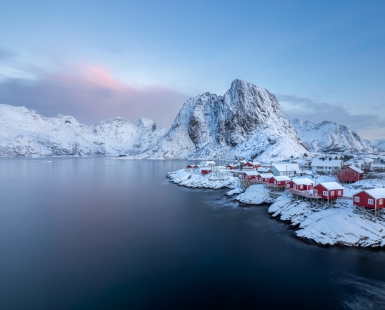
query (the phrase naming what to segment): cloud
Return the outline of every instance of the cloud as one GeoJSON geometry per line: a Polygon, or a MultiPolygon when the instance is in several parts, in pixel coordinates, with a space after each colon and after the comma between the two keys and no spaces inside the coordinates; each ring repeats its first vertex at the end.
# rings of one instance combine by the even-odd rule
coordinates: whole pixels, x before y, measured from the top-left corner
{"type": "Polygon", "coordinates": [[[0,63],[6,62],[15,58],[16,58],[17,54],[10,50],[0,47],[0,63]]]}
{"type": "Polygon", "coordinates": [[[30,80],[19,78],[8,78],[0,83],[0,103],[26,107],[32,109],[45,116],[54,116],[58,114],[72,115],[81,122],[91,124],[101,120],[120,116],[132,120],[142,117],[151,118],[161,126],[169,127],[184,102],[189,96],[162,85],[144,86],[127,84],[115,78],[105,66],[98,66],[87,64],[84,64],[68,68],[60,73],[39,72],[37,80],[30,80]]]}
{"type": "Polygon", "coordinates": [[[385,119],[381,114],[369,113],[365,113],[358,115],[354,115],[341,105],[336,104],[336,105],[324,102],[318,102],[308,98],[294,95],[275,94],[281,105],[285,115],[289,119],[298,118],[302,120],[306,120],[317,123],[324,121],[333,121],[340,125],[346,125],[348,128],[357,132],[364,138],[372,139],[376,138],[383,137],[385,133],[385,119]]]}

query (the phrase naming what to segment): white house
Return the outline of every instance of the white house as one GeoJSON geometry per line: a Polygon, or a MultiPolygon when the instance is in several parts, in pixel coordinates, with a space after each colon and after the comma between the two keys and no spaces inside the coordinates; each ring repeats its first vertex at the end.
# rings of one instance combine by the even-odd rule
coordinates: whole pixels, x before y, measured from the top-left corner
{"type": "Polygon", "coordinates": [[[324,174],[337,174],[338,170],[342,168],[342,165],[343,161],[341,160],[337,160],[333,159],[329,160],[329,158],[322,159],[318,158],[313,159],[313,160],[311,164],[312,170],[313,173],[324,174]]]}
{"type": "Polygon", "coordinates": [[[299,165],[298,164],[288,163],[273,163],[271,169],[274,175],[274,176],[278,176],[287,175],[285,176],[294,175],[300,173],[299,165]]]}
{"type": "Polygon", "coordinates": [[[200,167],[212,167],[216,165],[217,164],[213,161],[203,161],[200,163],[200,167]]]}

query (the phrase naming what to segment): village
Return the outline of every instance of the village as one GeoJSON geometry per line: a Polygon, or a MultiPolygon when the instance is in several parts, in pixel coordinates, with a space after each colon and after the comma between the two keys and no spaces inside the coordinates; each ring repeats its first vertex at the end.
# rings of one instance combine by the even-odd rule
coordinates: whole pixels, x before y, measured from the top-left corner
{"type": "Polygon", "coordinates": [[[294,159],[278,162],[263,163],[252,161],[239,160],[234,163],[226,164],[213,161],[203,161],[198,164],[192,164],[183,169],[173,172],[168,175],[174,183],[188,187],[217,189],[226,187],[231,189],[227,194],[228,196],[237,195],[235,199],[240,202],[247,205],[270,205],[268,212],[274,217],[290,222],[292,226],[300,228],[295,234],[300,237],[313,240],[317,243],[325,245],[333,245],[337,244],[352,246],[377,247],[385,246],[385,166],[381,163],[382,157],[373,159],[367,156],[347,156],[343,158],[327,155],[319,155],[313,158],[294,159]],[[359,228],[354,228],[359,222],[359,228]]]}

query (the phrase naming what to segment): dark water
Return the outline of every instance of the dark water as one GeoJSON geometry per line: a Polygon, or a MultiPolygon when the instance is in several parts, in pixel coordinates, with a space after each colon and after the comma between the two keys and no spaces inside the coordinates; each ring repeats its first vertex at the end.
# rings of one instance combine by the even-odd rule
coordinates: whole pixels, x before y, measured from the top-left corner
{"type": "Polygon", "coordinates": [[[186,189],[169,183],[165,176],[167,172],[185,166],[185,161],[143,161],[113,160],[102,158],[81,159],[0,159],[0,309],[252,309],[384,309],[385,275],[385,252],[381,251],[335,248],[324,248],[302,242],[291,235],[293,231],[285,224],[270,218],[266,206],[243,208],[229,198],[224,197],[224,191],[186,189]]]}

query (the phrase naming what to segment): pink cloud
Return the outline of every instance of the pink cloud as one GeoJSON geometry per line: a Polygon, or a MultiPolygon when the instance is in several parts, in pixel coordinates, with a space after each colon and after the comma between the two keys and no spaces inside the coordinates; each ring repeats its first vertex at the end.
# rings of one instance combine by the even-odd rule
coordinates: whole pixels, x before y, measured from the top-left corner
{"type": "Polygon", "coordinates": [[[160,85],[145,86],[131,85],[118,80],[106,66],[97,66],[86,63],[69,68],[61,72],[52,73],[42,72],[38,81],[32,83],[19,79],[10,79],[0,84],[0,102],[5,104],[22,105],[35,110],[46,116],[52,116],[60,113],[74,116],[81,122],[90,123],[119,116],[132,120],[142,117],[152,118],[161,126],[169,126],[172,122],[184,102],[189,96],[167,87],[160,85]]]}

